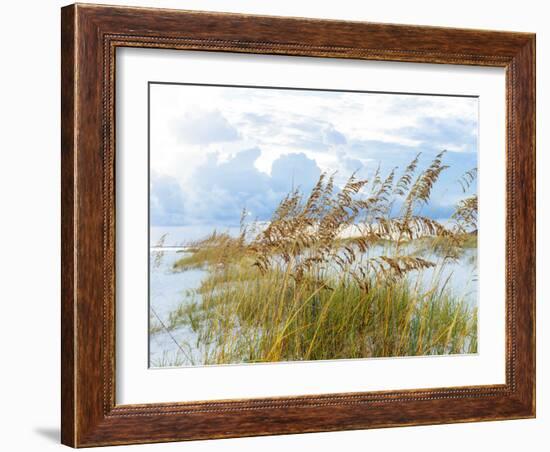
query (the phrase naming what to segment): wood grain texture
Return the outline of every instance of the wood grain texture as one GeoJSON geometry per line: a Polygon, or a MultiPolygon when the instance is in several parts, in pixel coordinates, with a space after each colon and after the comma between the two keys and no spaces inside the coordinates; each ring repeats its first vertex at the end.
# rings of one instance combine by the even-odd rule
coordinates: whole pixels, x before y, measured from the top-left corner
{"type": "Polygon", "coordinates": [[[76,299],[74,295],[74,252],[75,248],[74,231],[75,220],[74,215],[74,183],[75,133],[75,65],[74,52],[75,48],[74,29],[74,8],[62,9],[61,50],[61,68],[62,74],[61,89],[62,95],[61,102],[62,120],[61,141],[61,229],[61,254],[62,258],[61,287],[62,316],[61,321],[61,388],[62,392],[61,409],[63,416],[61,439],[64,444],[74,444],[75,401],[77,389],[74,384],[75,370],[74,354],[75,346],[75,328],[74,317],[76,310],[73,304],[76,299]]]}
{"type": "Polygon", "coordinates": [[[535,409],[535,36],[531,34],[365,23],[88,5],[77,4],[62,8],[62,442],[73,447],[322,431],[534,417],[535,409]],[[272,54],[506,67],[507,138],[506,299],[506,381],[504,385],[204,402],[117,406],[115,402],[115,202],[114,75],[116,48],[123,46],[272,54]]]}

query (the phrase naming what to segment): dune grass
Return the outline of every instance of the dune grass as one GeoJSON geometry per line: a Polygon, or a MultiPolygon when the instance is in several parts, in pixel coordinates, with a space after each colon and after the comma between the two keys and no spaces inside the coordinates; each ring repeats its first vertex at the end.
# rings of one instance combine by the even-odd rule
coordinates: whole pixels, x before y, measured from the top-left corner
{"type": "Polygon", "coordinates": [[[297,283],[288,275],[275,270],[251,279],[247,266],[240,268],[242,279],[238,273],[213,272],[200,289],[201,300],[184,305],[173,320],[176,325],[179,321],[188,324],[197,335],[205,365],[242,362],[260,362],[421,355],[476,352],[476,340],[477,320],[475,311],[440,287],[434,287],[426,291],[404,279],[392,284],[376,284],[367,292],[354,283],[346,283],[341,280],[297,283]]]}
{"type": "MultiPolygon", "coordinates": [[[[281,202],[270,221],[262,230],[251,233],[243,223],[239,237],[216,232],[192,245],[190,254],[174,263],[174,272],[200,267],[209,271],[199,289],[169,316],[171,327],[184,325],[193,332],[200,359],[189,364],[217,364],[451,354],[477,352],[477,309],[452,291],[442,275],[445,265],[460,258],[465,250],[477,247],[477,198],[473,195],[459,202],[451,225],[443,225],[418,213],[428,203],[432,188],[446,167],[441,152],[428,167],[417,175],[418,155],[398,178],[395,169],[383,179],[378,172],[371,180],[361,180],[352,175],[342,189],[335,188],[334,176],[322,175],[313,190],[306,196],[297,189],[288,194],[281,202]],[[429,284],[421,275],[430,271],[429,284]]],[[[472,170],[464,176],[465,192],[478,173],[472,170]]]]}

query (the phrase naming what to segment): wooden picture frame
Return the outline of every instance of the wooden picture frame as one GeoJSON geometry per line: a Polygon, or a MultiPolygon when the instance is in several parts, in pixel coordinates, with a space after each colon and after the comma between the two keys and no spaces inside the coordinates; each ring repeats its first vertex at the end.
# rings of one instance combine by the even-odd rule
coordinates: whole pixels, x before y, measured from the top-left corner
{"type": "Polygon", "coordinates": [[[62,9],[62,365],[62,443],[76,447],[359,429],[383,427],[526,418],[535,417],[535,34],[368,23],[74,4],[62,9]],[[115,400],[115,165],[115,51],[119,46],[303,56],[502,67],[506,69],[506,384],[500,385],[336,394],[206,402],[181,402],[141,405],[116,405],[115,400]]]}

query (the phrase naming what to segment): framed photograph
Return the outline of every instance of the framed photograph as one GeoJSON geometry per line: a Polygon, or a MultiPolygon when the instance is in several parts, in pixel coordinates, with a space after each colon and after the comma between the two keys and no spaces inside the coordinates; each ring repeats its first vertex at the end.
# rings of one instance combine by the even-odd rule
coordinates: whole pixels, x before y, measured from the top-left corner
{"type": "Polygon", "coordinates": [[[62,443],[78,447],[535,417],[535,38],[534,34],[75,4],[62,9],[62,443]]]}

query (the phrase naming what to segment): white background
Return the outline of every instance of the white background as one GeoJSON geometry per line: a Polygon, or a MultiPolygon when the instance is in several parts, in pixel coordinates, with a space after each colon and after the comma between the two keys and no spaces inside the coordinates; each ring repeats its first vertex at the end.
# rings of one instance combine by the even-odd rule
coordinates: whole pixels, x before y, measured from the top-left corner
{"type": "MultiPolygon", "coordinates": [[[[117,54],[117,119],[117,272],[117,362],[116,395],[118,404],[187,401],[384,390],[500,384],[505,382],[504,292],[505,212],[505,78],[503,69],[457,66],[355,61],[342,62],[328,59],[254,55],[220,55],[207,52],[188,52],[133,48],[119,50],[117,54]],[[204,366],[153,370],[146,367],[148,330],[147,275],[148,262],[144,253],[148,245],[148,203],[134,201],[147,197],[148,182],[147,123],[147,84],[148,80],[300,87],[405,92],[479,95],[479,195],[480,203],[479,272],[479,354],[458,356],[412,357],[395,359],[342,360],[226,366],[204,366]]],[[[158,85],[151,88],[151,98],[153,107],[158,91],[158,85]]],[[[153,114],[152,123],[163,121],[153,114]]]]}
{"type": "MultiPolygon", "coordinates": [[[[59,237],[59,8],[64,2],[29,0],[25,2],[10,2],[3,6],[2,47],[1,93],[2,173],[0,179],[2,198],[2,221],[0,227],[4,243],[0,272],[2,284],[2,370],[0,396],[1,448],[10,451],[59,450],[59,296],[60,288],[59,237]]],[[[513,1],[470,1],[454,2],[420,1],[357,2],[353,0],[298,2],[294,0],[273,2],[228,0],[164,1],[116,0],[121,4],[344,19],[526,31],[537,32],[538,128],[538,231],[538,363],[538,418],[531,420],[374,430],[141,446],[119,447],[115,450],[243,451],[318,450],[366,450],[447,451],[482,450],[515,451],[520,450],[547,451],[550,426],[548,374],[550,336],[541,327],[550,320],[543,296],[550,288],[548,279],[541,276],[549,272],[542,254],[549,249],[548,235],[542,232],[550,229],[550,217],[547,206],[550,193],[550,177],[542,178],[542,171],[550,165],[550,157],[543,150],[549,146],[550,132],[542,126],[548,119],[550,104],[550,32],[547,28],[549,14],[544,10],[546,2],[533,0],[513,1]]]]}

